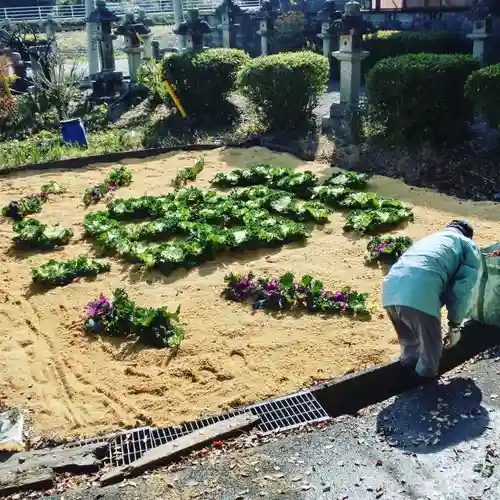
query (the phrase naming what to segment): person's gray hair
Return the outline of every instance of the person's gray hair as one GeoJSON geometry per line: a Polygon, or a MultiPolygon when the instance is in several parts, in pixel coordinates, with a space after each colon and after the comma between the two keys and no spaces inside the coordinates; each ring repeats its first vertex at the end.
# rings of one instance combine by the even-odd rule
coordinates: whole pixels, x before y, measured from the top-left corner
{"type": "Polygon", "coordinates": [[[469,221],[465,220],[454,220],[448,224],[446,228],[454,228],[460,230],[465,237],[472,239],[473,237],[473,233],[474,233],[472,225],[469,221]]]}

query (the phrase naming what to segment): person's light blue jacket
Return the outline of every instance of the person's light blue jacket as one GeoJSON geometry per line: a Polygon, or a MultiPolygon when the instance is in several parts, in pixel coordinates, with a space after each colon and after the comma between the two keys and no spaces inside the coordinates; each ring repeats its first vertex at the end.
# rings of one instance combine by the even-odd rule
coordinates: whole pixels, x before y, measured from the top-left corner
{"type": "Polygon", "coordinates": [[[449,228],[433,234],[417,242],[409,248],[391,268],[383,283],[382,296],[383,306],[407,306],[424,312],[432,316],[441,318],[440,310],[442,306],[446,305],[448,312],[448,321],[459,324],[464,320],[469,311],[473,288],[477,281],[480,264],[480,250],[472,240],[466,237],[457,229],[449,228]]]}

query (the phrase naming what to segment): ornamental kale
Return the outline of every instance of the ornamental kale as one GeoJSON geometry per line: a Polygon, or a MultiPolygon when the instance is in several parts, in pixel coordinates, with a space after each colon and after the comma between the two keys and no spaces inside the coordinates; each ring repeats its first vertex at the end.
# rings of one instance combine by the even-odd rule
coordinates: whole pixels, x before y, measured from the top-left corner
{"type": "Polygon", "coordinates": [[[132,181],[132,174],[126,167],[122,166],[118,168],[113,168],[104,182],[86,189],[84,195],[83,200],[85,208],[94,203],[98,203],[102,198],[115,192],[117,188],[130,185],[132,181]]]}
{"type": "Polygon", "coordinates": [[[341,186],[331,186],[323,185],[317,187],[312,190],[312,199],[317,200],[324,203],[335,206],[339,206],[342,201],[352,194],[352,191],[348,188],[341,186]]]}
{"type": "Polygon", "coordinates": [[[20,199],[11,201],[7,206],[2,208],[2,215],[13,219],[18,222],[28,215],[41,212],[44,201],[45,203],[45,198],[39,195],[31,195],[20,199]]]}
{"type": "Polygon", "coordinates": [[[368,209],[391,208],[403,208],[404,204],[398,200],[387,198],[389,199],[380,198],[376,193],[370,192],[356,192],[350,194],[339,203],[340,206],[352,209],[368,209]]]}
{"type": "Polygon", "coordinates": [[[254,279],[254,274],[250,272],[247,276],[230,273],[224,279],[227,284],[225,289],[222,294],[227,300],[238,301],[242,301],[247,300],[255,294],[257,290],[257,285],[254,279]]]}
{"type": "Polygon", "coordinates": [[[350,287],[343,287],[334,292],[329,291],[321,281],[307,275],[302,277],[300,281],[296,282],[292,273],[287,273],[280,278],[266,279],[257,279],[250,273],[246,276],[231,274],[225,277],[226,286],[222,293],[227,300],[244,301],[251,301],[253,309],[261,309],[277,311],[288,309],[303,309],[311,313],[334,313],[350,315],[370,315],[372,310],[367,301],[367,294],[352,291],[350,287]]]}
{"type": "Polygon", "coordinates": [[[368,252],[365,258],[365,263],[370,264],[379,261],[391,263],[395,263],[404,252],[413,244],[413,240],[409,237],[399,236],[394,237],[389,236],[387,237],[372,237],[367,246],[367,250],[368,252]]]}
{"type": "Polygon", "coordinates": [[[289,272],[278,279],[264,279],[262,278],[258,280],[259,286],[255,299],[252,305],[253,309],[264,309],[277,311],[290,308],[294,305],[294,278],[293,274],[289,272]]]}
{"type": "Polygon", "coordinates": [[[362,190],[366,188],[368,184],[369,176],[366,174],[360,174],[355,172],[349,171],[344,172],[339,172],[332,174],[332,176],[324,182],[324,186],[342,187],[347,188],[354,190],[362,190]]]}
{"type": "Polygon", "coordinates": [[[55,181],[50,181],[46,184],[42,185],[40,190],[40,194],[45,193],[47,194],[45,195],[56,194],[62,194],[66,192],[66,189],[60,185],[60,184],[55,181]]]}
{"type": "MultiPolygon", "coordinates": [[[[196,188],[181,188],[171,195],[157,197],[150,196],[126,200],[115,200],[108,204],[108,211],[94,212],[85,216],[84,223],[86,234],[96,239],[103,250],[111,251],[132,262],[142,264],[149,268],[156,268],[167,274],[178,268],[190,268],[214,258],[217,252],[228,250],[246,250],[265,247],[275,247],[289,242],[303,240],[311,234],[304,225],[294,221],[272,216],[267,209],[259,208],[262,204],[272,208],[272,201],[288,197],[287,193],[264,188],[268,197],[264,200],[244,200],[202,191],[196,188]],[[117,220],[133,220],[152,216],[156,220],[130,224],[120,224],[117,220]],[[171,243],[147,243],[171,237],[177,238],[171,243]],[[256,201],[254,208],[246,203],[256,201]]],[[[282,214],[298,220],[325,220],[328,212],[320,203],[292,199],[291,207],[282,214]]],[[[284,209],[275,205],[273,211],[280,212],[284,209]]]]}
{"type": "Polygon", "coordinates": [[[172,347],[171,348],[179,347],[185,336],[184,330],[179,324],[180,307],[173,314],[166,307],[156,308],[138,307],[128,296],[123,289],[117,288],[114,292],[112,301],[102,295],[96,300],[88,304],[85,322],[85,327],[90,333],[105,334],[112,336],[130,336],[135,337],[146,345],[158,348],[172,347]]]}
{"type": "Polygon", "coordinates": [[[204,156],[199,156],[196,161],[194,167],[187,167],[177,174],[175,178],[173,179],[172,184],[176,189],[182,186],[185,186],[188,182],[195,181],[199,173],[203,170],[204,166],[204,156]]]}
{"type": "Polygon", "coordinates": [[[279,168],[267,164],[262,165],[255,165],[246,170],[238,169],[228,173],[218,173],[211,182],[214,185],[225,188],[230,187],[236,187],[255,186],[261,184],[265,184],[269,187],[283,190],[304,198],[310,198],[312,188],[318,186],[319,181],[316,175],[309,171],[301,172],[296,172],[289,168],[279,168]]]}
{"type": "Polygon", "coordinates": [[[106,272],[110,270],[110,263],[90,259],[83,255],[73,259],[63,261],[51,260],[39,267],[32,270],[32,278],[34,282],[49,287],[65,285],[80,277],[91,277],[96,276],[100,273],[106,272]]]}
{"type": "Polygon", "coordinates": [[[398,209],[392,208],[383,208],[372,210],[353,210],[348,213],[346,223],[344,226],[344,231],[355,231],[362,234],[367,233],[375,233],[395,226],[406,221],[413,221],[414,217],[411,209],[406,207],[398,209]]]}
{"type": "Polygon", "coordinates": [[[35,249],[48,250],[68,244],[73,235],[73,231],[59,226],[60,225],[51,226],[45,225],[34,219],[25,219],[14,223],[13,228],[14,232],[18,234],[12,238],[16,247],[26,249],[35,249]]]}
{"type": "Polygon", "coordinates": [[[241,201],[243,206],[247,209],[255,210],[260,209],[265,209],[294,220],[304,222],[309,221],[313,221],[317,223],[324,223],[328,221],[330,212],[323,204],[317,201],[305,201],[292,197],[288,192],[268,188],[264,186],[254,186],[232,191],[229,196],[235,200],[241,201]]]}
{"type": "Polygon", "coordinates": [[[11,201],[7,206],[2,208],[2,215],[13,219],[19,221],[28,215],[41,212],[43,204],[48,200],[50,194],[61,194],[65,192],[65,188],[64,188],[54,181],[50,181],[50,182],[42,186],[39,193],[27,196],[20,199],[11,201]]]}

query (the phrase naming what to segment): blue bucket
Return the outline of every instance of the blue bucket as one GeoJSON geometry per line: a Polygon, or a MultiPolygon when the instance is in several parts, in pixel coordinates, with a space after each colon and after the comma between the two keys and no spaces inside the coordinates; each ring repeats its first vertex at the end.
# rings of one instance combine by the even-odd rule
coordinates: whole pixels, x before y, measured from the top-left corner
{"type": "Polygon", "coordinates": [[[87,137],[85,127],[83,121],[79,118],[61,121],[61,129],[63,141],[67,143],[74,144],[84,147],[87,147],[88,145],[87,137]]]}

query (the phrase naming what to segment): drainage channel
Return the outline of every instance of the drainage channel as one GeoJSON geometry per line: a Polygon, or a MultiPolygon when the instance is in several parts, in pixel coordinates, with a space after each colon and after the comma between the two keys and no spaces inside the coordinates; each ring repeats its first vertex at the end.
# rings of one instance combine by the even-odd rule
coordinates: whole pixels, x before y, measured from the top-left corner
{"type": "Polygon", "coordinates": [[[260,418],[260,424],[254,428],[264,434],[276,431],[289,430],[305,424],[325,421],[330,418],[324,409],[310,391],[303,391],[295,394],[273,399],[249,406],[233,410],[219,416],[203,418],[183,424],[177,427],[157,428],[144,427],[121,433],[108,437],[89,439],[68,446],[81,446],[92,443],[109,442],[108,455],[104,462],[115,467],[127,465],[141,457],[145,452],[153,448],[167,443],[201,428],[249,411],[260,418]]]}

